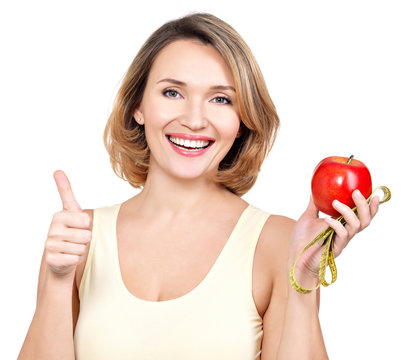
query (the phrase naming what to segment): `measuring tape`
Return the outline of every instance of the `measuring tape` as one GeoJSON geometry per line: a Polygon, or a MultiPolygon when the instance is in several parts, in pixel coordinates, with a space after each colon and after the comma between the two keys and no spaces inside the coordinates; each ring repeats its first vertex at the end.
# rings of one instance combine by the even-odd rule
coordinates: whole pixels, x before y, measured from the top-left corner
{"type": "MultiPolygon", "coordinates": [[[[307,294],[318,289],[322,285],[326,287],[335,282],[337,277],[337,272],[332,247],[333,249],[333,239],[335,231],[330,227],[328,227],[311,241],[300,253],[296,258],[290,269],[289,276],[290,282],[293,288],[298,292],[303,294],[307,294]],[[319,281],[315,288],[309,289],[303,287],[296,280],[294,271],[297,262],[304,252],[320,241],[324,242],[322,245],[324,248],[321,256],[319,268],[319,281]],[[325,280],[325,276],[327,265],[330,269],[332,278],[330,284],[325,280]]],[[[391,196],[390,190],[385,186],[380,186],[375,188],[371,195],[365,200],[369,203],[375,192],[380,189],[383,191],[384,195],[383,199],[378,203],[381,204],[390,200],[391,196]]],[[[342,215],[336,219],[339,221],[345,226],[346,222],[342,215]]],[[[356,215],[357,213],[357,206],[352,209],[356,215]]]]}

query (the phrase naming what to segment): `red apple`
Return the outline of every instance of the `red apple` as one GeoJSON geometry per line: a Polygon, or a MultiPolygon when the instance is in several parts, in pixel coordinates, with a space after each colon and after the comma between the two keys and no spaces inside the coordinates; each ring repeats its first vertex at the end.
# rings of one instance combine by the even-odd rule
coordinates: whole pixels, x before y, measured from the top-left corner
{"type": "Polygon", "coordinates": [[[359,190],[365,198],[369,197],[372,191],[372,183],[370,173],[367,167],[361,161],[353,159],[353,154],[350,158],[335,156],[328,157],[322,160],[316,167],[313,173],[311,185],[312,195],[314,203],[319,211],[334,217],[341,216],[333,207],[332,202],[336,199],[347,206],[354,208],[355,204],[352,198],[352,194],[355,189],[359,190]]]}

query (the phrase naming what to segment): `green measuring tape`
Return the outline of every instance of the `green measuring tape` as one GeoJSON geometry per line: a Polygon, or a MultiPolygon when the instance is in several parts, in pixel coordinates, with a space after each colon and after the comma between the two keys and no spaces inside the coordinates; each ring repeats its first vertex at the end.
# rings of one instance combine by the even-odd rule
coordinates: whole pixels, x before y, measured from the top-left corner
{"type": "MultiPolygon", "coordinates": [[[[333,239],[335,232],[331,227],[328,227],[318,235],[299,253],[290,269],[289,276],[290,282],[293,288],[298,292],[303,294],[307,294],[318,289],[322,285],[326,287],[335,282],[337,277],[337,272],[332,247],[333,249],[333,239]],[[297,262],[304,252],[322,240],[324,249],[320,259],[319,272],[319,281],[315,288],[309,289],[303,287],[296,280],[294,271],[297,262]],[[327,265],[330,269],[332,278],[330,284],[325,280],[325,276],[327,265]]],[[[380,186],[375,188],[371,195],[365,200],[369,203],[375,192],[380,189],[382,190],[384,194],[383,199],[378,203],[382,204],[390,200],[391,196],[390,189],[385,186],[380,186]]],[[[346,222],[342,215],[336,219],[339,221],[345,226],[346,222]]],[[[355,206],[352,210],[357,214],[357,209],[355,206]]]]}

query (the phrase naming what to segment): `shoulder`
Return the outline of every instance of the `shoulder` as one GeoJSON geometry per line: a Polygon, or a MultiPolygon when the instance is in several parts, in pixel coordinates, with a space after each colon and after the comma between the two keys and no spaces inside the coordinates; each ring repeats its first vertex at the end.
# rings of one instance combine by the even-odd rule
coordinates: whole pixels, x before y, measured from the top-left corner
{"type": "Polygon", "coordinates": [[[263,317],[271,301],[274,294],[274,285],[284,281],[277,281],[288,271],[286,270],[290,238],[295,222],[295,221],[287,217],[278,215],[269,215],[262,228],[259,237],[256,247],[253,264],[253,294],[260,316],[263,317]]]}
{"type": "Polygon", "coordinates": [[[282,252],[283,251],[288,250],[290,236],[296,223],[296,221],[288,217],[280,215],[275,215],[273,214],[268,217],[262,229],[260,236],[260,240],[264,247],[270,250],[270,251],[275,250],[282,252]]]}
{"type": "MultiPolygon", "coordinates": [[[[75,279],[76,285],[77,290],[79,290],[81,282],[82,277],[84,272],[87,261],[88,255],[90,248],[92,240],[86,244],[86,247],[85,252],[82,256],[82,259],[78,266],[77,264],[75,279]]],[[[115,209],[116,206],[121,204],[117,204],[113,205],[110,205],[104,206],[94,209],[83,209],[82,211],[89,215],[90,219],[91,229],[92,232],[94,222],[95,210],[99,211],[106,210],[108,214],[115,209]]]]}
{"type": "Polygon", "coordinates": [[[268,218],[263,227],[261,234],[262,238],[266,239],[275,244],[281,245],[288,240],[291,234],[296,223],[295,220],[285,216],[272,214],[268,218]]]}
{"type": "Polygon", "coordinates": [[[262,235],[263,243],[265,243],[265,247],[271,256],[268,257],[273,267],[271,270],[274,276],[278,275],[278,270],[281,271],[283,266],[287,266],[288,255],[291,235],[293,231],[296,221],[288,217],[280,215],[271,215],[268,219],[262,231],[262,235]]]}
{"type": "Polygon", "coordinates": [[[264,270],[267,282],[272,284],[275,278],[282,275],[286,270],[291,234],[297,221],[285,216],[272,214],[267,219],[262,229],[256,251],[256,256],[260,263],[264,264],[264,270]]]}
{"type": "Polygon", "coordinates": [[[271,215],[265,224],[262,231],[262,236],[265,246],[270,253],[275,255],[270,257],[270,260],[274,267],[272,270],[274,274],[278,274],[273,270],[280,270],[282,266],[287,264],[288,255],[291,235],[293,231],[296,221],[288,217],[280,215],[271,215]]]}

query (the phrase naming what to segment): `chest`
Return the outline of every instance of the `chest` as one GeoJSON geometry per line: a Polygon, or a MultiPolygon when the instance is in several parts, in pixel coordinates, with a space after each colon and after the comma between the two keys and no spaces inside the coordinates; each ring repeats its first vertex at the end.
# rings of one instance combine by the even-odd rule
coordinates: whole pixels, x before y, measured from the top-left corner
{"type": "MultiPolygon", "coordinates": [[[[195,289],[206,277],[217,261],[231,236],[236,224],[236,219],[229,217],[223,220],[221,216],[218,221],[210,220],[206,223],[193,224],[189,226],[158,223],[147,224],[140,220],[134,221],[127,221],[123,219],[117,223],[116,229],[118,254],[121,276],[128,291],[135,296],[141,299],[151,301],[163,301],[178,298],[195,289]]],[[[252,279],[252,294],[257,309],[261,318],[267,309],[270,289],[268,287],[267,275],[264,269],[264,260],[260,258],[259,248],[261,244],[257,243],[253,264],[252,279]]]]}

